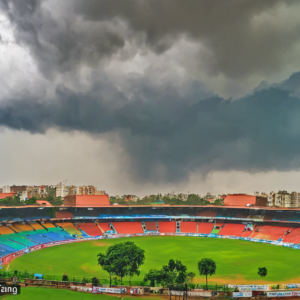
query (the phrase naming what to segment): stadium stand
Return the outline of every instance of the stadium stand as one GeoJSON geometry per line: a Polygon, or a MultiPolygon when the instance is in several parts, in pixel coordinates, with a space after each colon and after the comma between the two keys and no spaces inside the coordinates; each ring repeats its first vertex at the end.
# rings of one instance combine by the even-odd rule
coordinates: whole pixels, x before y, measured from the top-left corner
{"type": "Polygon", "coordinates": [[[300,228],[296,228],[292,230],[288,234],[283,236],[283,241],[288,243],[292,243],[296,244],[300,243],[300,228]]]}
{"type": "Polygon", "coordinates": [[[54,232],[61,236],[66,238],[67,240],[70,239],[75,239],[74,237],[64,230],[60,228],[54,227],[56,228],[49,228],[49,232],[54,232]]]}
{"type": "Polygon", "coordinates": [[[247,231],[245,231],[242,235],[242,237],[248,237],[254,232],[249,230],[247,231]]]}
{"type": "Polygon", "coordinates": [[[101,229],[105,232],[111,231],[111,229],[109,225],[109,223],[105,222],[101,223],[98,224],[101,229]]]}
{"type": "Polygon", "coordinates": [[[54,241],[61,241],[66,240],[66,237],[64,237],[54,232],[49,232],[45,234],[46,237],[54,241]]]}
{"type": "Polygon", "coordinates": [[[243,233],[245,229],[245,225],[243,224],[225,224],[225,226],[220,230],[218,234],[220,235],[237,236],[242,236],[243,233]]]}
{"type": "Polygon", "coordinates": [[[56,223],[57,225],[61,227],[67,232],[72,235],[77,235],[75,236],[81,237],[82,235],[82,233],[72,224],[74,223],[69,222],[66,222],[62,223],[56,223]]]}
{"type": "Polygon", "coordinates": [[[103,235],[102,232],[98,226],[94,223],[82,223],[77,225],[77,228],[79,228],[84,231],[84,232],[90,236],[99,236],[103,235]]]}
{"type": "Polygon", "coordinates": [[[44,227],[43,228],[40,224],[36,223],[31,223],[30,225],[33,229],[38,230],[45,230],[44,227]]]}
{"type": "Polygon", "coordinates": [[[14,233],[14,231],[8,227],[6,226],[1,226],[0,229],[0,233],[1,235],[10,234],[14,233]]]}
{"type": "Polygon", "coordinates": [[[11,237],[11,241],[12,240],[28,247],[34,246],[38,244],[22,236],[20,236],[16,234],[15,234],[11,237]]]}
{"type": "Polygon", "coordinates": [[[211,232],[213,229],[214,225],[213,223],[203,222],[199,222],[198,225],[198,233],[207,234],[211,233],[211,232]]]}
{"type": "Polygon", "coordinates": [[[26,224],[22,224],[18,223],[19,224],[13,224],[12,227],[16,232],[28,231],[32,231],[33,229],[32,227],[26,224]]]}
{"type": "Polygon", "coordinates": [[[42,244],[52,242],[54,241],[40,234],[34,234],[26,237],[28,238],[28,239],[38,244],[42,244]]]}
{"type": "Polygon", "coordinates": [[[182,233],[197,233],[197,222],[192,222],[182,221],[180,224],[180,229],[182,233]]]}
{"type": "Polygon", "coordinates": [[[55,226],[51,223],[49,222],[45,223],[47,222],[43,223],[43,226],[46,228],[55,228],[55,226]]]}
{"type": "Polygon", "coordinates": [[[23,248],[27,248],[25,246],[11,240],[11,235],[2,235],[4,236],[0,236],[0,243],[8,246],[14,249],[16,250],[14,251],[25,249],[23,248]]]}
{"type": "Polygon", "coordinates": [[[294,228],[282,226],[275,226],[263,225],[257,232],[255,227],[255,232],[251,235],[249,236],[252,238],[270,240],[277,240],[279,239],[286,234],[288,230],[292,230],[294,228]]]}
{"type": "Polygon", "coordinates": [[[16,249],[1,243],[0,244],[0,250],[1,256],[4,256],[17,251],[16,250],[16,249]]]}
{"type": "Polygon", "coordinates": [[[157,231],[157,226],[156,222],[145,222],[145,224],[147,231],[157,231]]]}
{"type": "Polygon", "coordinates": [[[168,222],[158,222],[159,224],[159,232],[162,233],[176,233],[176,223],[175,221],[172,221],[168,222]]]}
{"type": "Polygon", "coordinates": [[[144,233],[141,222],[113,222],[113,225],[116,230],[118,233],[119,234],[131,234],[144,233]]]}
{"type": "Polygon", "coordinates": [[[202,210],[204,211],[197,212],[196,215],[197,216],[212,217],[216,217],[217,213],[217,211],[215,210],[202,210]]]}

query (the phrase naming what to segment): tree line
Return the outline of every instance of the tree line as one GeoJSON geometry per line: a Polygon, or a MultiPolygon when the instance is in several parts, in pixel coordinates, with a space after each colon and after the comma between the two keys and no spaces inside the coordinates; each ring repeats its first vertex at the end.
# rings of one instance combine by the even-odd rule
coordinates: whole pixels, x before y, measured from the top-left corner
{"type": "Polygon", "coordinates": [[[200,196],[196,194],[189,194],[186,200],[185,201],[180,197],[180,193],[179,195],[166,195],[158,194],[156,195],[152,194],[154,195],[149,195],[139,199],[136,201],[125,201],[126,195],[123,196],[122,199],[117,199],[114,197],[110,197],[111,204],[116,203],[123,205],[146,205],[160,201],[162,201],[166,204],[175,205],[223,205],[223,198],[217,199],[213,202],[212,203],[205,198],[200,196]]]}

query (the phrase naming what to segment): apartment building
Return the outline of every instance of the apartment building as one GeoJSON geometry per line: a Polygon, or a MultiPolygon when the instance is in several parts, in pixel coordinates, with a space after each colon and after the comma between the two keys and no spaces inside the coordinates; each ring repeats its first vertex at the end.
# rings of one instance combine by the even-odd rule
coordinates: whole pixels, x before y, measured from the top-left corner
{"type": "Polygon", "coordinates": [[[291,194],[290,194],[286,191],[279,191],[279,192],[275,194],[274,202],[275,206],[282,207],[293,207],[292,205],[291,194]]]}
{"type": "Polygon", "coordinates": [[[292,207],[300,207],[300,193],[294,192],[293,193],[292,191],[291,196],[292,207]]]}
{"type": "Polygon", "coordinates": [[[55,197],[60,197],[64,199],[64,197],[69,195],[70,193],[70,187],[62,184],[61,182],[60,184],[56,185],[55,190],[55,197]]]}
{"type": "Polygon", "coordinates": [[[3,193],[10,193],[11,191],[10,186],[8,185],[4,186],[3,187],[3,193]]]}

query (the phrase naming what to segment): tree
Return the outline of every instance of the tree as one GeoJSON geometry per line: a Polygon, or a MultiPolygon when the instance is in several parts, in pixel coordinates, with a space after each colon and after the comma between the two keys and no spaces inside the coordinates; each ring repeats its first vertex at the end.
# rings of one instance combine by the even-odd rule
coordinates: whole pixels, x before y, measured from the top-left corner
{"type": "Polygon", "coordinates": [[[161,270],[157,271],[156,272],[155,280],[157,284],[162,284],[164,288],[164,286],[169,286],[175,284],[173,283],[182,284],[186,281],[187,276],[186,271],[187,271],[187,267],[182,264],[179,260],[174,261],[173,259],[170,259],[167,265],[163,266],[161,270]]]}
{"type": "Polygon", "coordinates": [[[192,283],[196,274],[192,272],[189,272],[187,275],[187,281],[188,283],[192,283]]]}
{"type": "Polygon", "coordinates": [[[112,275],[114,274],[114,271],[111,258],[108,256],[101,253],[99,254],[98,255],[98,265],[100,265],[101,266],[103,270],[107,271],[110,277],[110,288],[111,286],[112,275]]]}
{"type": "Polygon", "coordinates": [[[212,259],[208,258],[205,258],[198,262],[198,266],[199,274],[201,275],[205,275],[206,277],[206,290],[208,287],[207,280],[207,276],[210,275],[210,276],[214,274],[215,274],[216,269],[216,265],[214,261],[212,259]]]}
{"type": "Polygon", "coordinates": [[[267,275],[267,269],[264,267],[260,268],[258,268],[258,273],[256,273],[262,277],[268,276],[267,275]]]}
{"type": "Polygon", "coordinates": [[[139,267],[143,264],[145,259],[145,254],[144,256],[145,251],[137,246],[132,242],[124,242],[125,250],[126,255],[130,258],[129,261],[130,262],[128,266],[128,274],[130,278],[129,283],[131,283],[131,280],[132,276],[136,275],[139,276],[140,274],[139,267]]]}
{"type": "Polygon", "coordinates": [[[140,275],[139,267],[143,264],[145,259],[144,250],[138,247],[132,242],[124,242],[126,243],[121,243],[111,246],[107,249],[106,254],[98,254],[98,264],[105,270],[110,274],[110,279],[112,274],[118,275],[121,279],[121,287],[122,285],[122,281],[123,277],[129,275],[131,279],[132,275],[140,275]]]}
{"type": "Polygon", "coordinates": [[[150,269],[146,275],[145,274],[144,281],[146,282],[150,281],[150,285],[151,287],[155,287],[155,283],[158,279],[158,271],[155,269],[150,269]]]}

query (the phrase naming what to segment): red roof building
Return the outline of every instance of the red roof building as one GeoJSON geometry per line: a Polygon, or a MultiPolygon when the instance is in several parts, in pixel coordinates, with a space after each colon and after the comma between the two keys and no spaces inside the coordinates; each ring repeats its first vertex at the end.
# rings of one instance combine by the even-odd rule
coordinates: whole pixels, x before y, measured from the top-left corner
{"type": "Polygon", "coordinates": [[[109,198],[110,197],[106,194],[104,195],[73,195],[65,196],[64,201],[64,206],[90,206],[95,207],[110,206],[111,204],[109,198]]]}
{"type": "Polygon", "coordinates": [[[225,197],[224,201],[224,205],[227,206],[245,206],[249,205],[254,206],[267,206],[267,198],[265,197],[256,196],[244,194],[229,194],[225,197]]]}
{"type": "Polygon", "coordinates": [[[0,199],[4,199],[10,197],[11,197],[16,193],[0,193],[0,199]]]}

